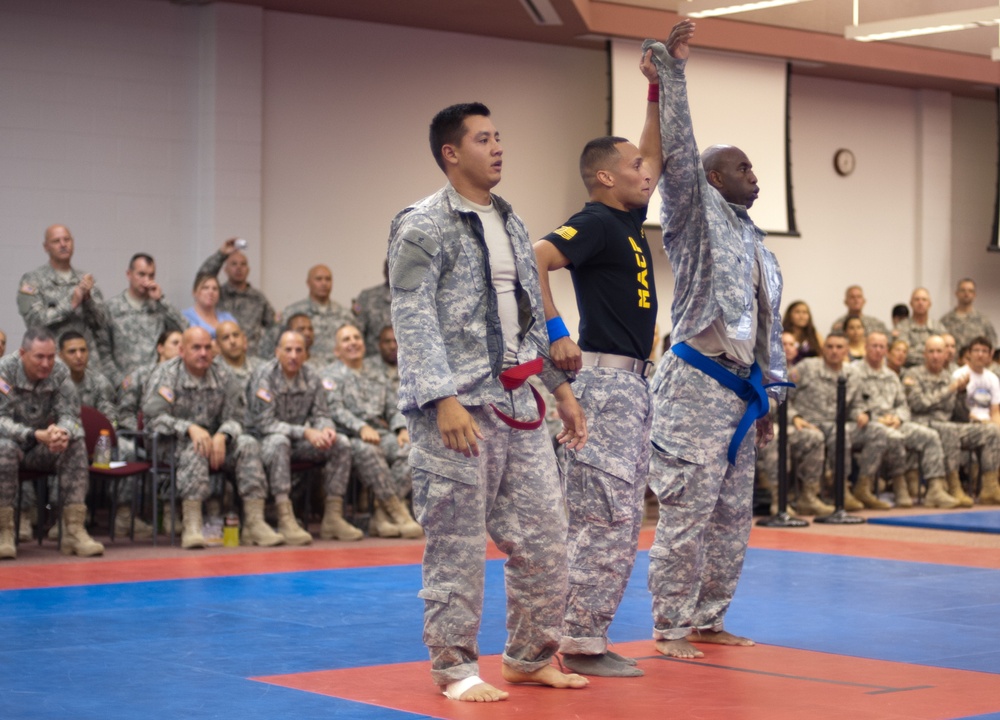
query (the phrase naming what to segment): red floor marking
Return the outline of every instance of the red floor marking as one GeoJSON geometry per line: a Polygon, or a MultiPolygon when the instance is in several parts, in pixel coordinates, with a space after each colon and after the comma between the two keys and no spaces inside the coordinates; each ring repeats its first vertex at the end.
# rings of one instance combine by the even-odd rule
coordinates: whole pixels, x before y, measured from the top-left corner
{"type": "Polygon", "coordinates": [[[675,660],[656,655],[650,640],[615,645],[616,652],[639,658],[646,677],[619,679],[593,678],[587,689],[557,691],[547,688],[511,685],[501,680],[499,655],[481,659],[481,677],[511,694],[509,700],[489,706],[448,701],[429,683],[428,662],[421,662],[254,678],[262,682],[445,720],[491,717],[523,717],[535,720],[651,718],[675,715],[689,718],[757,720],[806,717],[815,720],[915,720],[958,717],[1000,711],[1000,675],[866,659],[761,645],[751,649],[702,646],[707,656],[700,660],[675,660]]]}

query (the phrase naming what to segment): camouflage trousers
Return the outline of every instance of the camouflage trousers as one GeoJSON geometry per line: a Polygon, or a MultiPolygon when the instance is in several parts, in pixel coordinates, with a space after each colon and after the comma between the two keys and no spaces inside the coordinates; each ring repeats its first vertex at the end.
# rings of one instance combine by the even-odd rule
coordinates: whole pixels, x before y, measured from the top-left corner
{"type": "Polygon", "coordinates": [[[359,481],[371,489],[377,499],[385,501],[398,494],[393,475],[381,445],[375,445],[364,441],[358,437],[347,438],[351,451],[351,464],[352,470],[359,481]]]}
{"type": "Polygon", "coordinates": [[[654,639],[680,639],[697,629],[720,630],[742,571],[752,520],[753,473],[756,456],[753,427],[739,446],[735,465],[728,464],[727,449],[746,407],[746,402],[714,380],[671,353],[662,384],[654,389],[654,416],[651,434],[653,453],[648,483],[659,499],[660,515],[649,557],[648,586],[653,598],[654,639]]]}
{"type": "Polygon", "coordinates": [[[338,434],[336,443],[328,449],[318,449],[304,439],[293,440],[286,435],[274,433],[265,436],[260,440],[261,458],[270,486],[270,490],[273,495],[287,494],[291,491],[292,485],[291,463],[296,462],[322,463],[323,487],[327,496],[343,496],[346,491],[351,469],[351,447],[349,442],[338,434]]]}
{"type": "MultiPolygon", "coordinates": [[[[226,455],[223,465],[215,471],[210,469],[209,459],[197,453],[191,440],[187,435],[177,440],[177,446],[173,456],[176,466],[177,492],[183,500],[206,500],[214,493],[209,479],[212,473],[222,472],[235,474],[239,496],[246,499],[263,499],[267,497],[268,486],[261,460],[260,445],[251,435],[243,434],[227,442],[226,455]]],[[[164,443],[161,452],[168,462],[171,458],[171,448],[169,443],[164,443]]]]}
{"type": "Polygon", "coordinates": [[[930,428],[936,431],[940,437],[944,455],[944,464],[947,472],[957,472],[961,469],[962,450],[978,452],[981,471],[986,472],[996,471],[1000,466],[1000,429],[991,423],[965,423],[938,421],[926,421],[930,428]]]}
{"type": "MultiPolygon", "coordinates": [[[[858,450],[858,477],[876,478],[884,462],[889,467],[905,467],[906,458],[902,440],[899,436],[891,436],[889,428],[876,422],[868,422],[863,428],[859,428],[855,422],[847,422],[845,429],[845,475],[851,475],[852,453],[858,450]]],[[[826,438],[827,469],[832,473],[834,466],[836,439],[836,422],[822,422],[817,425],[826,438]]]]}
{"type": "Polygon", "coordinates": [[[478,674],[478,634],[482,615],[487,537],[491,537],[508,559],[504,565],[508,635],[502,662],[518,671],[533,672],[549,664],[559,645],[567,588],[566,519],[565,506],[552,445],[544,426],[532,431],[517,431],[504,424],[488,407],[468,408],[486,439],[479,441],[480,456],[468,458],[443,446],[434,409],[407,414],[412,446],[410,452],[416,518],[426,532],[423,566],[424,641],[430,652],[432,682],[442,685],[478,674]]]}
{"type": "Polygon", "coordinates": [[[564,481],[569,515],[568,553],[569,557],[569,589],[560,652],[579,654],[601,654],[607,651],[607,632],[621,601],[634,564],[644,509],[644,498],[650,453],[649,432],[652,416],[651,396],[646,381],[631,371],[606,368],[584,368],[577,376],[572,388],[587,417],[588,439],[584,449],[567,451],[562,446],[557,452],[564,481]]]}
{"type": "Polygon", "coordinates": [[[84,438],[79,438],[70,441],[67,449],[60,453],[51,453],[44,444],[37,444],[26,453],[11,439],[0,439],[0,507],[12,507],[16,499],[19,468],[47,472],[54,472],[58,478],[59,496],[64,504],[79,504],[85,502],[89,483],[88,460],[84,438]]]}
{"type": "Polygon", "coordinates": [[[939,433],[930,428],[920,424],[911,422],[904,422],[897,428],[888,428],[890,437],[902,443],[905,451],[905,460],[901,463],[897,457],[887,458],[882,468],[886,478],[895,478],[904,474],[908,469],[918,468],[925,480],[945,477],[944,451],[939,433]]]}
{"type": "MultiPolygon", "coordinates": [[[[793,488],[796,480],[804,487],[817,487],[822,478],[825,452],[825,441],[823,433],[819,429],[809,428],[796,429],[789,423],[787,438],[787,459],[794,473],[789,479],[789,488],[793,488]]],[[[775,440],[759,451],[756,463],[758,473],[767,479],[768,489],[777,488],[779,452],[777,437],[779,432],[775,426],[775,440]]]]}
{"type": "Polygon", "coordinates": [[[394,432],[380,432],[380,447],[388,465],[395,485],[397,495],[401,498],[408,497],[412,490],[412,477],[408,460],[410,448],[409,444],[401,447],[394,432]]]}

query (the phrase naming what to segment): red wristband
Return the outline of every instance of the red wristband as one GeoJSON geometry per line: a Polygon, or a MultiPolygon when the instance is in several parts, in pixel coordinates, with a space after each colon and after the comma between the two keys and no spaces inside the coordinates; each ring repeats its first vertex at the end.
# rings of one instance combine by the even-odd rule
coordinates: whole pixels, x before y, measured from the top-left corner
{"type": "Polygon", "coordinates": [[[647,98],[648,102],[658,102],[659,98],[659,84],[650,83],[648,89],[648,93],[647,98]]]}

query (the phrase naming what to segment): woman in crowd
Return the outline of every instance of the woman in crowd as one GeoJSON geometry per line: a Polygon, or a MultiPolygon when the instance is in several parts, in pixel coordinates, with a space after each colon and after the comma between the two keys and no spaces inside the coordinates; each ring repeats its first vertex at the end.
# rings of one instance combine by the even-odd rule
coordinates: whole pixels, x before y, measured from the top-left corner
{"type": "Polygon", "coordinates": [[[795,301],[788,306],[783,318],[783,331],[793,334],[798,348],[793,364],[798,362],[805,358],[818,356],[823,342],[814,325],[808,305],[803,301],[795,301]]]}
{"type": "Polygon", "coordinates": [[[184,316],[192,326],[200,327],[208,331],[214,341],[216,334],[216,327],[223,322],[236,322],[235,317],[228,312],[216,310],[220,295],[219,283],[214,275],[206,274],[199,274],[195,280],[193,292],[194,305],[183,311],[184,316]]]}
{"type": "Polygon", "coordinates": [[[850,361],[864,360],[865,355],[866,333],[864,325],[860,317],[848,317],[845,323],[844,332],[848,341],[848,351],[850,361]]]}

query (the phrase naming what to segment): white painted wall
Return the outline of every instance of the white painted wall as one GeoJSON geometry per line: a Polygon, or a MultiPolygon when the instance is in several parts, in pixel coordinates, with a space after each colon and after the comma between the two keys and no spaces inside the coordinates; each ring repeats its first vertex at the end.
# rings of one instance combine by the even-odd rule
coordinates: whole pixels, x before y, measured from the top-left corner
{"type": "MultiPolygon", "coordinates": [[[[604,53],[268,12],[220,3],[201,8],[131,0],[7,0],[0,4],[0,243],[0,324],[17,342],[22,326],[14,304],[18,277],[46,260],[40,246],[44,228],[55,221],[68,224],[77,238],[76,265],[94,272],[106,296],[123,289],[125,262],[135,250],[153,251],[169,298],[182,308],[190,302],[190,282],[200,261],[231,233],[250,239],[251,281],[265,289],[278,308],[305,295],[305,269],[317,261],[334,266],[336,299],[346,303],[359,289],[379,282],[388,225],[396,210],[438,188],[444,180],[427,148],[426,129],[433,112],[452,102],[478,98],[491,106],[505,146],[504,180],[497,190],[515,205],[536,238],[554,228],[585,200],[575,163],[584,141],[605,131],[608,81],[604,53]]],[[[784,269],[787,301],[802,297],[810,303],[822,330],[841,312],[843,289],[855,281],[865,286],[871,312],[883,318],[920,283],[930,286],[937,314],[947,309],[955,279],[968,273],[979,280],[981,308],[1000,318],[999,255],[987,254],[996,172],[996,110],[991,103],[907,90],[792,76],[792,169],[800,238],[770,238],[784,269]],[[859,167],[848,179],[834,174],[831,157],[839,146],[853,149],[859,167]]],[[[661,303],[661,325],[666,331],[672,281],[665,259],[659,252],[655,263],[661,303]]],[[[555,290],[569,325],[576,320],[567,272],[555,290]]],[[[752,107],[733,120],[753,124],[752,107]]]]}

